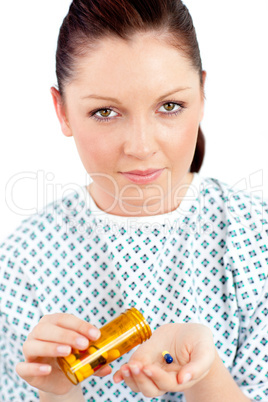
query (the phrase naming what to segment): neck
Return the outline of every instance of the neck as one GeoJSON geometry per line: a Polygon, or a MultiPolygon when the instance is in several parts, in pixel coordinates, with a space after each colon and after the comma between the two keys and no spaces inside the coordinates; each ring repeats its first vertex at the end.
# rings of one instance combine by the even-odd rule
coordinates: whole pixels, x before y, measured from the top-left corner
{"type": "Polygon", "coordinates": [[[152,201],[150,205],[146,199],[141,205],[134,205],[124,200],[118,200],[111,194],[104,191],[101,187],[96,185],[93,181],[87,188],[87,189],[99,209],[112,215],[123,216],[149,216],[165,214],[171,212],[179,207],[180,204],[186,194],[193,179],[193,173],[187,173],[181,182],[176,186],[164,197],[155,197],[155,202],[152,201]]]}

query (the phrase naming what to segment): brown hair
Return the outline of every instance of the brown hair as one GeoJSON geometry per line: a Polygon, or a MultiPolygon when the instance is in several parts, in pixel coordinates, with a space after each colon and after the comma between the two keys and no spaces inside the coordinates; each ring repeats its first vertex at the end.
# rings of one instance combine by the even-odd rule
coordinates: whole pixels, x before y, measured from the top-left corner
{"type": "MultiPolygon", "coordinates": [[[[184,52],[191,62],[192,66],[198,71],[201,85],[203,90],[202,71],[202,64],[195,30],[191,16],[186,6],[179,0],[74,0],[71,4],[67,15],[64,19],[59,33],[56,56],[56,72],[59,92],[64,100],[64,86],[71,81],[75,74],[75,68],[78,58],[86,55],[90,49],[94,49],[100,40],[108,36],[114,36],[128,41],[136,32],[155,31],[169,34],[167,39],[171,45],[184,52]]],[[[190,172],[198,172],[202,166],[205,150],[205,140],[201,128],[199,127],[196,147],[194,157],[190,168],[190,172]]]]}

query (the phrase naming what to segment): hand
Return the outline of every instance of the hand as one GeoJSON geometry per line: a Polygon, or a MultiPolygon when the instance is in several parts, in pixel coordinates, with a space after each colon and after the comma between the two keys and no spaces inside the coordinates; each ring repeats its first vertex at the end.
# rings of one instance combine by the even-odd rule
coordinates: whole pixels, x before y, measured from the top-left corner
{"type": "Polygon", "coordinates": [[[191,387],[204,378],[210,370],[214,362],[216,354],[212,333],[209,328],[200,324],[192,324],[167,324],[160,327],[153,333],[150,339],[140,346],[132,355],[128,363],[122,366],[114,375],[114,381],[117,383],[123,380],[135,392],[142,392],[144,396],[153,398],[162,395],[167,392],[181,392],[191,387]],[[173,358],[173,363],[167,365],[161,353],[165,350],[169,352],[173,358]]]}
{"type": "MultiPolygon", "coordinates": [[[[16,369],[17,374],[34,387],[38,388],[39,390],[57,395],[64,395],[72,391],[75,386],[66,377],[57,364],[57,357],[62,356],[68,356],[71,352],[71,348],[76,348],[82,350],[86,349],[89,343],[89,339],[94,341],[100,337],[100,331],[87,322],[69,314],[58,313],[58,314],[45,315],[33,329],[23,346],[23,352],[25,357],[25,361],[17,364],[16,369]],[[62,350],[63,346],[66,350],[62,350]]],[[[98,376],[104,376],[111,373],[111,366],[105,366],[98,371],[98,376]]]]}

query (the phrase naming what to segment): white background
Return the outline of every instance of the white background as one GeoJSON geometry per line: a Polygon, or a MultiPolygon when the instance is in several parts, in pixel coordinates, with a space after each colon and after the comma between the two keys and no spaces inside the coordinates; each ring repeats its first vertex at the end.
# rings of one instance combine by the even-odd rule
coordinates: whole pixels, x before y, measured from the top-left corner
{"type": "MultiPolygon", "coordinates": [[[[82,185],[88,180],[72,139],[63,136],[55,114],[50,93],[50,87],[56,84],[55,69],[55,55],[58,32],[71,0],[48,0],[44,1],[30,0],[0,2],[1,78],[1,102],[0,183],[0,240],[12,232],[27,216],[62,194],[62,189],[73,188],[75,183],[82,185]],[[12,189],[12,200],[10,195],[12,189]]],[[[204,176],[214,177],[233,186],[237,186],[268,198],[268,160],[267,156],[268,134],[268,0],[185,0],[194,20],[201,51],[203,67],[207,72],[206,99],[205,117],[202,126],[206,139],[206,157],[200,173],[204,176]]]]}

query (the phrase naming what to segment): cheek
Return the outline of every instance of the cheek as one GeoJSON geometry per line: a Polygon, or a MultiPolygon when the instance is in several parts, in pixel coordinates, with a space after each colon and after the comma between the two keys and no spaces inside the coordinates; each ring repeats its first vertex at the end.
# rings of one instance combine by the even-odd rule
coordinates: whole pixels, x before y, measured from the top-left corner
{"type": "Polygon", "coordinates": [[[172,157],[174,164],[180,165],[188,162],[192,160],[196,146],[198,132],[199,122],[193,119],[187,119],[175,129],[169,142],[169,148],[168,152],[172,157]]]}
{"type": "Polygon", "coordinates": [[[87,170],[95,171],[97,168],[108,164],[109,162],[111,165],[111,160],[114,156],[116,152],[113,143],[109,140],[105,140],[101,134],[91,131],[93,130],[80,130],[75,132],[73,136],[77,147],[78,152],[82,161],[84,165],[87,170]]]}

